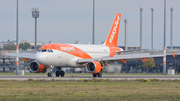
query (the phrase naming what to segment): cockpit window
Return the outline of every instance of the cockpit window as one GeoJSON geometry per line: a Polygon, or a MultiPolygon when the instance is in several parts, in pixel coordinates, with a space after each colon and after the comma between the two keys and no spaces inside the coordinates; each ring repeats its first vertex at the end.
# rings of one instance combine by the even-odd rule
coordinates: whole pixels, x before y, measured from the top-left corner
{"type": "Polygon", "coordinates": [[[47,50],[46,49],[42,49],[41,53],[42,52],[46,52],[47,50]]]}
{"type": "Polygon", "coordinates": [[[41,52],[41,49],[39,49],[38,52],[41,52]]]}

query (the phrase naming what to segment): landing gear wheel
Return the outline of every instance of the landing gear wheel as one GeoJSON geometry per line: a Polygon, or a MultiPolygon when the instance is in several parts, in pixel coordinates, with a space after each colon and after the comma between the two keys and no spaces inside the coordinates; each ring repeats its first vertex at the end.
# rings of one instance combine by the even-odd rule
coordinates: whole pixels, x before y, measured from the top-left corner
{"type": "Polygon", "coordinates": [[[93,74],[93,77],[97,77],[97,74],[93,74]]]}
{"type": "Polygon", "coordinates": [[[48,77],[52,77],[52,75],[49,71],[47,75],[48,77]]]}
{"type": "Polygon", "coordinates": [[[102,77],[102,73],[98,73],[98,75],[97,73],[98,77],[102,77]]]}
{"type": "Polygon", "coordinates": [[[65,74],[64,71],[61,71],[60,73],[61,77],[64,77],[65,74]]]}
{"type": "Polygon", "coordinates": [[[56,71],[56,77],[59,77],[60,73],[59,71],[56,71]]]}

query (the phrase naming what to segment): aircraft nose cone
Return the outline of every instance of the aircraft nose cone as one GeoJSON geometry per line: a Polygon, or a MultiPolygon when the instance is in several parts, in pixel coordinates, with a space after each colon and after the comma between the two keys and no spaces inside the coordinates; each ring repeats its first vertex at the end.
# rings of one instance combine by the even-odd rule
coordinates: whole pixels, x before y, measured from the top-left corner
{"type": "Polygon", "coordinates": [[[40,53],[36,53],[35,58],[36,61],[41,64],[44,64],[45,58],[45,56],[44,55],[40,53]]]}

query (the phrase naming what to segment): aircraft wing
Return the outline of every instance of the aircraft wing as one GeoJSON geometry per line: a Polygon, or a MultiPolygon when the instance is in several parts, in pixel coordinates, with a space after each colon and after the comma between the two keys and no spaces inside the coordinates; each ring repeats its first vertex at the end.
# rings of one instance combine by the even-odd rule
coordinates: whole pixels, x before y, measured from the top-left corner
{"type": "Polygon", "coordinates": [[[115,55],[112,57],[107,56],[105,57],[100,58],[86,59],[80,59],[76,62],[79,63],[85,63],[91,61],[116,61],[122,59],[127,60],[125,61],[132,60],[138,60],[144,58],[149,58],[158,57],[162,57],[166,55],[163,54],[151,55],[148,53],[145,53],[141,54],[129,54],[123,55],[125,54],[121,55],[115,55]]]}
{"type": "Polygon", "coordinates": [[[35,59],[35,53],[27,53],[17,54],[13,53],[10,53],[6,54],[6,56],[19,57],[33,59],[35,59]]]}
{"type": "Polygon", "coordinates": [[[148,51],[148,49],[139,49],[135,50],[125,50],[116,52],[117,54],[120,53],[133,52],[143,52],[141,51],[145,52],[143,51],[148,51]]]}

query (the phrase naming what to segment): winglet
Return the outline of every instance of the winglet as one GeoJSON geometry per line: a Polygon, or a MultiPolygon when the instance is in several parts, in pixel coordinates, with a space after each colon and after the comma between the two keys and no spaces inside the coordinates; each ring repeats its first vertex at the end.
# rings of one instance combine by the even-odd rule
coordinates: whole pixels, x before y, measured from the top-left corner
{"type": "Polygon", "coordinates": [[[175,52],[172,54],[175,59],[175,53],[177,52],[175,52]]]}
{"type": "Polygon", "coordinates": [[[123,63],[127,64],[127,63],[124,59],[120,59],[123,63]]]}
{"type": "Polygon", "coordinates": [[[23,58],[28,61],[29,61],[29,58],[23,58]]]}
{"type": "Polygon", "coordinates": [[[145,58],[143,58],[141,59],[147,62],[147,59],[145,58]]]}

